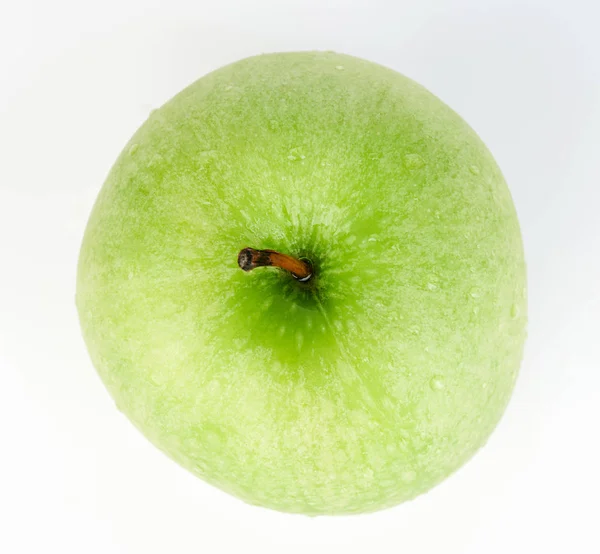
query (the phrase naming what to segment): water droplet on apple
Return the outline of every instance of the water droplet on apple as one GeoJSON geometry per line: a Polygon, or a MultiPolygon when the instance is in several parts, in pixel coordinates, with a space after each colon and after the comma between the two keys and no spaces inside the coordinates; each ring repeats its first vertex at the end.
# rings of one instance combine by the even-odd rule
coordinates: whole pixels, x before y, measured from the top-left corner
{"type": "Polygon", "coordinates": [[[198,461],[194,466],[194,471],[200,475],[204,475],[207,471],[208,469],[208,465],[203,461],[198,461]]]}
{"type": "Polygon", "coordinates": [[[224,85],[224,90],[227,91],[228,91],[232,90],[233,86],[230,84],[225,86],[224,85]]]}
{"type": "Polygon", "coordinates": [[[431,389],[435,391],[437,391],[441,390],[445,388],[445,385],[442,377],[440,376],[435,376],[433,377],[432,377],[429,383],[431,389]]]}
{"type": "Polygon", "coordinates": [[[480,293],[477,288],[472,288],[469,293],[472,298],[478,298],[480,297],[480,293]]]}
{"type": "Polygon", "coordinates": [[[473,174],[476,175],[480,174],[480,170],[479,167],[475,166],[476,165],[472,165],[469,167],[469,171],[473,174]]]}
{"type": "Polygon", "coordinates": [[[299,152],[298,148],[295,148],[291,149],[287,158],[288,159],[292,161],[296,161],[305,159],[305,155],[304,155],[300,152],[299,152]]]}
{"type": "Polygon", "coordinates": [[[302,332],[300,331],[299,330],[296,334],[296,346],[299,351],[301,350],[304,342],[304,336],[302,332]]]}
{"type": "Polygon", "coordinates": [[[427,289],[431,291],[438,289],[436,285],[432,283],[428,283],[427,285],[427,289]]]}
{"type": "Polygon", "coordinates": [[[209,432],[205,435],[204,440],[204,442],[210,447],[216,448],[220,446],[221,442],[221,439],[217,433],[213,432],[209,432]]]}
{"type": "Polygon", "coordinates": [[[128,152],[130,156],[134,155],[137,150],[138,150],[139,146],[137,143],[135,143],[131,145],[128,152]]]}
{"type": "Polygon", "coordinates": [[[278,334],[280,337],[284,335],[286,330],[286,329],[285,325],[281,325],[278,330],[278,334]]]}
{"type": "Polygon", "coordinates": [[[375,237],[370,237],[368,240],[368,242],[377,242],[377,238],[375,237]]]}
{"type": "Polygon", "coordinates": [[[337,65],[335,68],[338,70],[344,70],[344,66],[340,65],[337,65]]]}
{"type": "Polygon", "coordinates": [[[515,319],[519,317],[520,311],[519,307],[516,303],[511,306],[510,315],[512,319],[515,319]]]}
{"type": "Polygon", "coordinates": [[[210,381],[206,387],[207,392],[211,395],[211,396],[216,397],[220,394],[221,388],[219,381],[213,380],[211,381],[210,381]]]}
{"type": "Polygon", "coordinates": [[[412,153],[404,156],[404,161],[406,166],[410,169],[417,169],[422,167],[426,164],[421,156],[417,154],[412,153]]]}
{"type": "Polygon", "coordinates": [[[407,470],[402,473],[401,477],[404,482],[408,483],[413,482],[416,478],[416,472],[413,470],[407,470]]]}
{"type": "Polygon", "coordinates": [[[481,383],[483,384],[481,385],[483,389],[486,389],[488,385],[488,383],[487,382],[483,382],[485,383],[481,383]]]}
{"type": "Polygon", "coordinates": [[[128,280],[132,280],[134,276],[133,272],[129,272],[128,275],[128,280]]]}

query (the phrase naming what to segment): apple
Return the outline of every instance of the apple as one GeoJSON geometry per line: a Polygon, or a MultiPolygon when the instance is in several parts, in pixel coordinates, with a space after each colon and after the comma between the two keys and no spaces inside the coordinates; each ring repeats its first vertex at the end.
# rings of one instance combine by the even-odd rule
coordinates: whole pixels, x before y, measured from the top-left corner
{"type": "Polygon", "coordinates": [[[519,225],[511,197],[498,166],[475,132],[451,109],[418,84],[392,70],[367,61],[330,52],[303,52],[262,55],[243,60],[206,75],[149,116],[116,161],[97,199],[85,233],[78,266],[77,305],[84,337],[96,370],[118,406],[148,439],[181,465],[208,482],[254,505],[313,515],[359,513],[389,507],[425,492],[460,467],[483,445],[498,422],[511,395],[522,355],[526,323],[526,275],[519,225]]]}

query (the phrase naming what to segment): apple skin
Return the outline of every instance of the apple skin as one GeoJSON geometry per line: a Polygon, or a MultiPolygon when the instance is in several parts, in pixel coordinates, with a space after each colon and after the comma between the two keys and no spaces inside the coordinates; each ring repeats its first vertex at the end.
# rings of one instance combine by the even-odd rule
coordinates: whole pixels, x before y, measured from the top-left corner
{"type": "Polygon", "coordinates": [[[148,439],[192,473],[250,503],[279,510],[313,515],[359,513],[389,507],[425,492],[464,464],[486,441],[508,404],[521,360],[526,328],[526,275],[519,225],[509,191],[496,162],[476,134],[458,115],[425,89],[398,73],[367,61],[334,53],[302,52],[263,55],[239,61],[203,77],[149,116],[116,161],[94,207],[85,234],[78,267],[77,303],[83,334],[94,365],[117,405],[148,439]],[[315,276],[306,287],[276,268],[259,268],[246,274],[237,267],[237,252],[248,246],[308,257],[315,264],[315,276]]]}

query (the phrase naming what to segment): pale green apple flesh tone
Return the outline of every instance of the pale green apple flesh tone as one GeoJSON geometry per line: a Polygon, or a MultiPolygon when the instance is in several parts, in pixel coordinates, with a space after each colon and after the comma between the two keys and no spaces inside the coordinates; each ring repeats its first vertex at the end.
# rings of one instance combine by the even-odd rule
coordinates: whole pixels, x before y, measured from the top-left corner
{"type": "Polygon", "coordinates": [[[194,474],[248,502],[280,510],[310,514],[356,513],[389,507],[424,492],[456,470],[482,446],[501,417],[511,394],[522,355],[526,322],[525,268],[518,220],[502,174],[481,140],[457,114],[419,85],[392,70],[357,58],[331,53],[290,53],[258,56],[235,63],[203,77],[150,116],[117,159],[93,209],[82,246],[78,272],[77,303],[84,336],[94,364],[118,406],[153,443],[194,474]],[[315,275],[304,285],[284,271],[270,267],[244,272],[237,265],[238,252],[245,247],[273,250],[312,261],[315,275]]]}

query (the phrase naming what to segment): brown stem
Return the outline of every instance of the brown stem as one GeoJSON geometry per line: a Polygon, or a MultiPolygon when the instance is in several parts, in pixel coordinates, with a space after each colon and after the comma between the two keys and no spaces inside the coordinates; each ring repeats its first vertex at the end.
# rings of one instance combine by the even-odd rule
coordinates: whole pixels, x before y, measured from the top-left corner
{"type": "Polygon", "coordinates": [[[308,281],[312,275],[312,268],[309,262],[297,259],[291,256],[277,252],[273,250],[258,250],[251,248],[243,248],[238,255],[238,263],[241,269],[245,271],[250,271],[257,267],[272,266],[281,268],[291,273],[293,277],[302,282],[308,281]]]}

